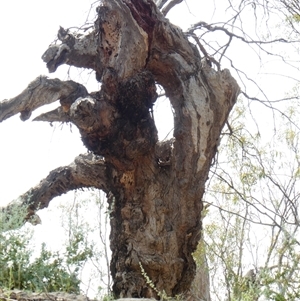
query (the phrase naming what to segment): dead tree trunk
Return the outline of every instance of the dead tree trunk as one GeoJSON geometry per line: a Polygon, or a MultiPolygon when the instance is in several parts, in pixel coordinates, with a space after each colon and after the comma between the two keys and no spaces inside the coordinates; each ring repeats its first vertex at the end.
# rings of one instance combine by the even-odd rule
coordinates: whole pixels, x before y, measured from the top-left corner
{"type": "MultiPolygon", "coordinates": [[[[105,0],[97,10],[98,16],[93,31],[83,35],[60,28],[58,35],[60,43],[51,45],[42,57],[50,72],[54,72],[60,64],[66,64],[95,70],[97,79],[102,83],[100,91],[88,94],[84,87],[71,81],[66,82],[40,77],[34,81],[17,97],[0,103],[0,122],[20,111],[22,120],[27,120],[33,110],[44,104],[60,100],[60,107],[53,111],[39,116],[36,120],[52,122],[57,121],[74,123],[79,129],[84,143],[93,154],[80,156],[69,166],[52,171],[46,179],[19,198],[27,210],[24,220],[30,219],[39,208],[46,207],[52,198],[73,189],[92,186],[102,189],[107,193],[111,211],[111,243],[112,255],[111,270],[114,282],[113,291],[119,297],[158,297],[159,291],[171,296],[187,291],[195,275],[195,263],[191,255],[200,240],[202,199],[210,166],[216,152],[221,131],[236,100],[239,90],[237,83],[231,76],[228,70],[216,71],[201,57],[195,45],[191,44],[183,32],[167,20],[151,0],[105,0]],[[168,141],[158,142],[156,127],[150,111],[156,99],[156,83],[162,85],[174,109],[174,138],[168,141]],[[146,283],[146,276],[150,278],[155,288],[146,283]],[[141,273],[141,266],[146,273],[141,273]]],[[[12,210],[16,203],[12,203],[4,210],[12,210]]]]}

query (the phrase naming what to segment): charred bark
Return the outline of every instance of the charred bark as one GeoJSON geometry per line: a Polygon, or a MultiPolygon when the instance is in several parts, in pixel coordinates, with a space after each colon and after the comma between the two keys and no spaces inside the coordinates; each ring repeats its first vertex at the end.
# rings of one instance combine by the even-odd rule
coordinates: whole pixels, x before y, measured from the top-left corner
{"type": "MultiPolygon", "coordinates": [[[[0,122],[18,112],[23,116],[45,103],[60,99],[61,105],[57,110],[44,114],[36,119],[46,121],[70,121],[79,128],[84,143],[90,151],[105,159],[95,165],[87,163],[85,167],[95,173],[83,172],[80,180],[66,172],[66,181],[57,182],[50,176],[36,188],[40,195],[44,192],[44,199],[22,196],[22,203],[27,206],[30,214],[47,205],[52,197],[78,187],[93,186],[106,190],[111,210],[111,241],[112,255],[111,270],[114,281],[113,291],[119,297],[158,297],[157,291],[171,296],[188,291],[195,274],[195,265],[192,254],[200,240],[202,199],[210,166],[216,152],[221,131],[236,100],[239,90],[237,83],[231,76],[228,70],[216,71],[201,58],[197,49],[179,28],[169,23],[151,0],[104,0],[99,8],[94,30],[86,35],[80,35],[61,28],[58,35],[61,44],[50,46],[43,56],[50,72],[54,72],[59,65],[66,64],[95,70],[97,79],[102,83],[101,90],[89,95],[83,87],[69,82],[59,82],[60,89],[51,89],[46,86],[42,90],[27,88],[17,99],[23,98],[22,106],[14,99],[1,103],[0,122]],[[157,96],[155,86],[156,82],[163,86],[174,110],[174,139],[163,143],[158,142],[156,127],[150,112],[157,96]],[[141,265],[156,288],[150,288],[141,272],[141,265]],[[45,97],[39,98],[39,91],[44,91],[45,97]]],[[[51,82],[43,77],[44,82],[51,82]]],[[[63,169],[55,172],[60,174],[63,169]]]]}

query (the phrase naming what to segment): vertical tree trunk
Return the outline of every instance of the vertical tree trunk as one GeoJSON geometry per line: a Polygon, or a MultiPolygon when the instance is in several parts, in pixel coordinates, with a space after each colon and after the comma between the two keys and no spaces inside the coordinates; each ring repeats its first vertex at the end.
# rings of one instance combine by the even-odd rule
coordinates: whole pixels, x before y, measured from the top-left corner
{"type": "MultiPolygon", "coordinates": [[[[169,77],[168,84],[176,82],[176,90],[170,93],[168,88],[166,91],[175,109],[175,119],[174,140],[158,143],[154,150],[154,145],[143,146],[142,142],[138,147],[138,152],[133,156],[128,168],[124,166],[114,171],[111,177],[114,182],[112,191],[113,195],[110,199],[112,212],[112,224],[111,245],[113,253],[111,267],[114,284],[113,289],[117,296],[126,297],[157,297],[158,292],[172,296],[188,291],[195,274],[195,265],[192,255],[200,239],[201,223],[202,198],[211,162],[215,154],[220,133],[235,99],[229,94],[226,86],[220,86],[226,81],[227,72],[218,73],[208,67],[202,66],[202,72],[196,73],[192,72],[186,79],[182,73],[176,72],[181,77],[173,79],[169,77]],[[147,283],[145,276],[149,277],[155,287],[155,290],[147,283]],[[147,274],[142,276],[141,265],[147,274]],[[142,152],[148,148],[147,153],[142,152]]],[[[135,137],[132,141],[143,141],[142,137],[135,137]]],[[[151,119],[148,115],[149,123],[146,128],[151,129],[151,119]]],[[[155,137],[154,127],[152,134],[148,133],[148,137],[155,137]]],[[[152,74],[159,76],[153,67],[152,74]]],[[[176,64],[172,63],[172,68],[176,70],[176,64]]],[[[115,156],[111,161],[116,162],[115,156]]],[[[170,85],[174,88],[175,84],[170,85]]]]}

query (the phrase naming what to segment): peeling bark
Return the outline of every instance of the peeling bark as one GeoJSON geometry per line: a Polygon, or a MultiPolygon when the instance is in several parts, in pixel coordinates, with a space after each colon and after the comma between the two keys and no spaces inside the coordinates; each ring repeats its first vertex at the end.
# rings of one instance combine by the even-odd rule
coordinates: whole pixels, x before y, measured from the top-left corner
{"type": "Polygon", "coordinates": [[[216,71],[201,57],[196,47],[190,43],[184,33],[177,27],[171,24],[151,0],[104,0],[99,8],[94,30],[83,36],[61,28],[58,35],[61,44],[50,46],[43,56],[50,72],[54,72],[60,64],[64,64],[93,69],[96,73],[96,78],[102,83],[100,91],[90,94],[79,84],[40,77],[17,97],[0,104],[0,122],[21,111],[22,120],[27,119],[30,113],[39,106],[60,99],[61,107],[40,116],[35,120],[72,122],[79,128],[83,141],[87,148],[97,156],[102,156],[106,159],[96,163],[92,160],[77,159],[73,165],[55,170],[37,186],[21,197],[22,203],[28,207],[28,217],[40,208],[47,206],[52,197],[79,187],[97,187],[107,192],[111,211],[111,241],[112,255],[111,270],[114,281],[113,290],[117,297],[158,297],[157,291],[173,296],[188,291],[195,274],[195,264],[191,254],[195,249],[200,238],[201,224],[202,198],[211,163],[215,155],[221,131],[235,102],[239,92],[239,87],[228,70],[216,71]],[[174,110],[174,139],[163,143],[158,142],[156,126],[150,113],[157,96],[155,83],[163,86],[174,110]],[[141,265],[157,289],[150,288],[141,272],[141,265]]]}

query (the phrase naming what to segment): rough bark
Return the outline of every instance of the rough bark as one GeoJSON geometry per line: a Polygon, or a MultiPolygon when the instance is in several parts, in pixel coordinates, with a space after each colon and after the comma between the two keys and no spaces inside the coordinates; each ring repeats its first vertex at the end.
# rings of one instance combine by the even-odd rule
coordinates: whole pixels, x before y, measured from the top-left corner
{"type": "Polygon", "coordinates": [[[41,77],[17,97],[0,104],[0,122],[20,111],[22,119],[26,119],[31,111],[41,105],[60,99],[61,107],[36,119],[46,121],[71,121],[78,127],[87,148],[96,155],[105,158],[96,164],[86,163],[86,168],[94,171],[92,175],[83,171],[78,179],[70,170],[78,168],[78,162],[72,167],[53,171],[65,180],[50,176],[32,190],[45,198],[38,200],[25,194],[18,200],[28,207],[29,215],[46,206],[53,197],[68,190],[85,186],[94,186],[107,191],[112,214],[111,225],[111,241],[112,255],[111,270],[114,281],[113,291],[119,297],[157,297],[159,291],[171,296],[188,291],[195,274],[195,264],[191,254],[195,249],[200,238],[202,199],[210,166],[216,152],[221,131],[236,100],[240,88],[227,70],[215,71],[206,60],[202,60],[196,47],[190,43],[182,30],[169,23],[151,0],[104,0],[99,8],[94,30],[86,35],[80,35],[61,28],[58,34],[61,44],[50,46],[43,56],[50,72],[54,72],[60,64],[66,64],[95,70],[97,79],[102,82],[101,91],[88,95],[83,87],[72,82],[62,82],[41,77]],[[150,111],[157,98],[155,83],[164,87],[174,109],[174,139],[158,143],[156,127],[150,111]],[[155,286],[153,290],[146,282],[145,276],[149,277],[155,286]],[[141,265],[147,274],[142,276],[141,265]]]}

